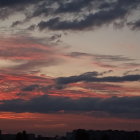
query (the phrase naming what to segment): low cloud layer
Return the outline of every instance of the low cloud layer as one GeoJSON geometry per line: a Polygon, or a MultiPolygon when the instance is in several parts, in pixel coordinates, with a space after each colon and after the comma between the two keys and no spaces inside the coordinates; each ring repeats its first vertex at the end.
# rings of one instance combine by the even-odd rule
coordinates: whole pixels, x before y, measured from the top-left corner
{"type": "Polygon", "coordinates": [[[140,107],[139,103],[140,101],[140,97],[113,97],[105,99],[99,98],[82,98],[75,100],[69,98],[59,97],[54,97],[45,95],[43,96],[37,97],[32,99],[28,101],[22,100],[18,100],[2,101],[0,105],[0,111],[19,112],[46,113],[54,113],[63,110],[66,112],[94,112],[92,111],[104,112],[104,114],[108,114],[108,117],[113,116],[127,118],[140,118],[140,107]]]}

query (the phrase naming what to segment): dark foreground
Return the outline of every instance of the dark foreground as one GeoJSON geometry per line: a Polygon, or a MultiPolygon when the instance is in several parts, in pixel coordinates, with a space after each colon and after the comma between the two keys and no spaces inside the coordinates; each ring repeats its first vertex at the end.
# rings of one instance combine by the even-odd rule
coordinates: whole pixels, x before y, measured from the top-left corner
{"type": "Polygon", "coordinates": [[[0,130],[0,140],[140,140],[140,132],[138,131],[126,131],[110,130],[103,130],[105,131],[97,130],[92,130],[76,129],[78,130],[74,130],[71,132],[66,133],[66,136],[61,137],[57,136],[53,137],[44,137],[40,135],[36,136],[35,134],[29,134],[25,131],[21,132],[19,132],[16,134],[2,134],[0,130]]]}

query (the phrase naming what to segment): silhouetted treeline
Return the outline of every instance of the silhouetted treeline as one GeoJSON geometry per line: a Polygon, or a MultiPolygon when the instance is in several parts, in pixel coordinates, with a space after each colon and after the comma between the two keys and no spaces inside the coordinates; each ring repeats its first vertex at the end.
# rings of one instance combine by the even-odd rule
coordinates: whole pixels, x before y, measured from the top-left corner
{"type": "Polygon", "coordinates": [[[110,130],[91,130],[77,129],[79,130],[75,130],[72,132],[67,133],[66,138],[68,140],[140,140],[140,132],[138,131],[126,131],[110,130]]]}
{"type": "Polygon", "coordinates": [[[78,129],[76,130],[71,131],[73,132],[69,132],[65,135],[67,136],[59,137],[60,136],[51,137],[46,137],[40,136],[42,135],[37,136],[34,134],[29,134],[25,131],[21,132],[19,132],[16,134],[2,134],[0,130],[0,140],[140,140],[140,132],[138,131],[127,131],[111,130],[90,130],[78,129]]]}

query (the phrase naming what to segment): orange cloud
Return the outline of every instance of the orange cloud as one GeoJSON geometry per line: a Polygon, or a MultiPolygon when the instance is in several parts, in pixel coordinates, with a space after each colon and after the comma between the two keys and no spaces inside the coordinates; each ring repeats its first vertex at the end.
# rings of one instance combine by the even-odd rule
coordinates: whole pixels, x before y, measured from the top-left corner
{"type": "Polygon", "coordinates": [[[29,86],[32,85],[39,85],[41,87],[48,86],[54,84],[54,82],[53,78],[40,76],[36,76],[32,74],[22,74],[18,75],[10,74],[2,74],[0,75],[2,79],[0,79],[0,95],[0,100],[4,100],[19,99],[19,98],[23,99],[27,99],[32,98],[39,95],[46,94],[39,88],[33,91],[28,90],[26,91],[23,90],[24,88],[29,86]]]}

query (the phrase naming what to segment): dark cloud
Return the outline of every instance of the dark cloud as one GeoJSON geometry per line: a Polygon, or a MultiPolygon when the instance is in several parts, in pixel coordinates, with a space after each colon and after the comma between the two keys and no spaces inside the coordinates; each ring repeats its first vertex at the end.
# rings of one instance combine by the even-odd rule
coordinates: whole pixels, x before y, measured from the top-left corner
{"type": "MultiPolygon", "coordinates": [[[[45,94],[49,92],[47,91],[50,91],[54,89],[58,89],[59,88],[55,87],[55,84],[50,85],[52,84],[48,85],[44,86],[46,85],[42,85],[38,82],[37,84],[33,84],[31,85],[25,86],[21,89],[21,93],[31,91],[35,91],[40,92],[38,91],[45,93],[45,94]]],[[[44,83],[45,83],[45,82],[44,81],[44,83]]],[[[20,94],[20,93],[19,92],[19,94],[20,94]]]]}
{"type": "MultiPolygon", "coordinates": [[[[133,0],[135,1],[129,0],[128,0],[124,2],[121,0],[117,0],[117,1],[112,3],[112,2],[108,1],[110,2],[105,1],[101,3],[102,2],[94,3],[100,6],[98,7],[94,8],[94,4],[93,3],[92,9],[96,10],[97,12],[94,13],[92,12],[86,15],[82,14],[82,20],[75,18],[72,20],[64,20],[60,17],[51,18],[49,21],[41,21],[38,25],[39,29],[42,30],[46,29],[47,28],[53,30],[76,30],[87,29],[96,27],[100,27],[100,26],[112,23],[116,20],[120,20],[124,19],[131,10],[137,7],[140,3],[138,0],[133,0]]],[[[64,3],[60,4],[60,7],[55,11],[60,12],[67,12],[72,13],[70,12],[75,12],[75,13],[83,8],[84,4],[85,1],[80,2],[80,0],[75,2],[73,1],[72,1],[68,3],[64,3]],[[74,4],[74,3],[78,3],[79,4],[74,4]],[[76,5],[78,6],[73,6],[76,5]]],[[[89,0],[88,3],[92,2],[89,0]]],[[[91,1],[94,2],[94,0],[91,1]]]]}
{"type": "Polygon", "coordinates": [[[22,24],[22,21],[16,21],[12,23],[11,27],[14,27],[19,25],[22,24]]]}
{"type": "Polygon", "coordinates": [[[107,70],[109,71],[105,71],[100,74],[102,75],[107,74],[113,72],[113,70],[107,70]]]}
{"type": "MultiPolygon", "coordinates": [[[[116,20],[120,20],[120,22],[118,23],[123,23],[123,25],[124,25],[128,16],[132,11],[138,9],[136,8],[140,6],[140,1],[138,0],[124,0],[126,1],[120,0],[112,1],[104,0],[100,1],[96,0],[70,0],[66,1],[56,0],[40,0],[42,1],[34,0],[0,0],[0,15],[1,19],[4,19],[10,15],[14,15],[15,13],[20,12],[25,15],[24,23],[22,22],[23,18],[21,21],[15,21],[12,25],[12,27],[15,27],[16,25],[23,24],[29,21],[33,18],[38,17],[43,17],[45,21],[40,21],[36,23],[35,23],[39,28],[41,30],[47,29],[56,30],[81,30],[95,28],[110,24],[111,23],[116,24],[114,25],[118,27],[122,26],[122,24],[117,24],[116,20]],[[29,10],[31,5],[32,5],[32,10],[29,10]],[[50,20],[45,20],[45,19],[49,19],[50,20]]],[[[136,29],[139,28],[139,21],[130,24],[134,27],[132,28],[136,29]]],[[[30,26],[33,27],[31,24],[30,26]]]]}
{"type": "Polygon", "coordinates": [[[42,16],[46,17],[49,16],[53,16],[61,14],[66,14],[66,13],[70,14],[71,13],[73,14],[78,13],[82,11],[82,8],[87,8],[89,9],[91,3],[95,1],[98,1],[96,0],[72,0],[68,1],[56,0],[48,1],[50,0],[46,0],[42,1],[42,3],[35,6],[35,10],[33,11],[31,15],[28,15],[28,18],[32,18],[42,16]]]}
{"type": "MultiPolygon", "coordinates": [[[[47,86],[42,86],[35,84],[27,86],[26,86],[20,90],[24,92],[25,91],[33,91],[38,89],[38,90],[46,92],[46,91],[55,90],[53,89],[60,90],[61,90],[65,88],[66,86],[66,85],[59,83],[58,85],[58,81],[60,80],[56,80],[57,82],[51,85],[47,86]]],[[[99,76],[112,72],[111,70],[107,71],[106,71],[99,73],[95,71],[91,72],[87,72],[83,74],[82,73],[79,77],[81,78],[82,81],[82,78],[84,82],[84,79],[90,77],[88,78],[99,76]]],[[[75,78],[74,80],[76,80],[75,78]]]]}
{"type": "Polygon", "coordinates": [[[37,0],[0,0],[0,7],[8,7],[18,5],[28,4],[27,5],[31,3],[37,2],[37,0]]]}
{"type": "Polygon", "coordinates": [[[60,77],[56,79],[58,85],[59,84],[66,84],[78,82],[84,81],[87,82],[120,82],[135,81],[140,81],[140,75],[131,75],[119,76],[115,76],[101,77],[97,77],[97,75],[91,75],[81,74],[81,75],[66,77],[60,77]]]}
{"type": "Polygon", "coordinates": [[[64,77],[60,77],[56,79],[56,82],[58,85],[61,84],[59,85],[63,84],[67,84],[77,82],[84,81],[88,80],[87,81],[91,79],[92,78],[94,78],[100,74],[97,72],[89,72],[76,76],[64,77]]]}
{"type": "Polygon", "coordinates": [[[76,30],[87,29],[93,27],[99,27],[105,24],[109,24],[110,23],[114,20],[118,18],[123,18],[124,14],[125,16],[126,11],[123,9],[114,9],[116,10],[112,9],[114,10],[100,11],[94,14],[91,14],[87,15],[84,19],[80,20],[66,21],[66,20],[64,21],[62,20],[58,17],[51,19],[48,21],[41,21],[38,25],[39,29],[42,30],[46,29],[47,28],[53,30],[76,30]]]}
{"type": "Polygon", "coordinates": [[[131,27],[132,30],[140,30],[140,20],[136,20],[138,21],[132,22],[127,23],[127,25],[131,27]]]}
{"type": "MultiPolygon", "coordinates": [[[[19,13],[25,14],[25,16],[27,15],[23,12],[27,11],[28,7],[31,5],[37,4],[40,2],[37,0],[0,0],[0,18],[4,20],[5,19],[9,17],[10,15],[14,15],[18,12],[19,13]]],[[[19,24],[23,22],[21,21],[19,21],[19,24]]]]}
{"type": "Polygon", "coordinates": [[[28,27],[27,30],[28,30],[32,31],[36,29],[36,25],[32,25],[28,27]]]}
{"type": "Polygon", "coordinates": [[[81,8],[89,7],[92,1],[93,2],[98,0],[72,0],[67,2],[62,3],[62,2],[59,3],[59,7],[57,8],[55,12],[58,13],[66,13],[66,12],[70,13],[73,12],[71,13],[75,12],[79,12],[83,9],[81,8]]]}
{"type": "Polygon", "coordinates": [[[67,112],[75,112],[73,111],[80,112],[87,112],[98,111],[108,113],[109,116],[114,116],[128,118],[140,118],[140,106],[139,101],[140,103],[140,97],[113,97],[104,99],[100,98],[88,98],[72,99],[64,97],[57,97],[44,95],[44,96],[37,97],[27,101],[23,100],[10,100],[2,101],[0,105],[0,109],[1,111],[20,112],[31,112],[46,113],[57,112],[61,110],[63,110],[67,112]]]}
{"type": "Polygon", "coordinates": [[[26,86],[26,87],[21,90],[23,91],[32,91],[39,87],[40,86],[36,84],[34,85],[26,86]]]}
{"type": "Polygon", "coordinates": [[[55,41],[60,39],[61,38],[61,34],[56,34],[52,35],[49,39],[50,41],[54,41],[55,39],[55,41]]]}

